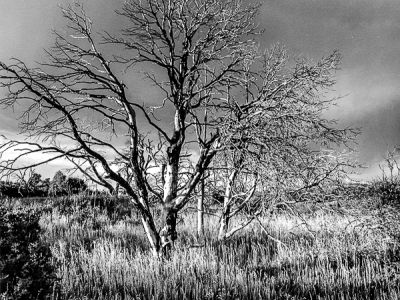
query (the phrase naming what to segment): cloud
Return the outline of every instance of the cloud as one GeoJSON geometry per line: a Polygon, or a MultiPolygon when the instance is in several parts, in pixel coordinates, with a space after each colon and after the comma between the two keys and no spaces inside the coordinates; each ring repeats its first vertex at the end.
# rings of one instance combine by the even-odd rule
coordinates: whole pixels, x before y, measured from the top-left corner
{"type": "MultiPolygon", "coordinates": [[[[328,115],[339,120],[341,125],[350,125],[363,128],[363,133],[360,137],[360,160],[367,164],[372,164],[380,161],[387,148],[400,142],[400,124],[399,120],[400,107],[400,3],[396,0],[265,0],[259,18],[260,26],[266,30],[261,39],[262,46],[267,47],[276,42],[283,42],[294,54],[302,54],[316,59],[338,48],[343,54],[342,70],[337,74],[338,82],[334,95],[347,95],[328,115]]],[[[16,0],[14,1],[3,1],[0,16],[0,61],[6,61],[11,57],[19,57],[31,65],[43,59],[43,48],[50,46],[53,40],[51,29],[56,28],[65,33],[57,1],[49,0],[28,1],[16,0]]],[[[123,1],[91,0],[84,0],[83,3],[94,22],[95,31],[107,30],[112,31],[120,27],[121,18],[112,12],[119,7],[123,1]]],[[[129,88],[129,96],[149,104],[157,101],[160,95],[148,84],[143,84],[141,74],[134,75],[128,71],[124,79],[129,88]]],[[[0,111],[0,134],[14,135],[18,128],[15,118],[9,111],[0,111]]],[[[63,0],[62,5],[72,4],[74,0],[63,0]]],[[[161,121],[162,126],[168,128],[172,125],[161,121]]]]}
{"type": "Polygon", "coordinates": [[[325,55],[334,49],[339,49],[343,55],[342,69],[337,74],[338,83],[335,87],[336,91],[331,94],[345,96],[339,103],[337,107],[330,110],[328,116],[339,120],[339,125],[361,127],[362,133],[359,138],[359,160],[366,165],[370,165],[372,169],[360,170],[366,177],[376,173],[377,165],[382,159],[389,147],[400,144],[400,87],[399,83],[400,71],[400,6],[397,0],[376,1],[372,0],[339,0],[335,1],[325,0],[266,0],[263,5],[260,20],[261,26],[265,28],[265,33],[263,37],[263,45],[267,46],[275,42],[281,42],[295,53],[299,53],[316,59],[321,56],[325,55]]]}
{"type": "Polygon", "coordinates": [[[319,57],[335,49],[339,49],[344,54],[343,69],[351,69],[355,68],[366,73],[369,78],[371,74],[396,74],[400,67],[400,58],[398,54],[400,49],[400,6],[397,0],[380,1],[370,0],[357,1],[339,0],[335,1],[327,0],[287,0],[283,1],[273,0],[265,0],[260,18],[261,26],[266,29],[262,45],[267,46],[274,42],[282,42],[295,52],[301,53],[313,57],[319,57]]]}

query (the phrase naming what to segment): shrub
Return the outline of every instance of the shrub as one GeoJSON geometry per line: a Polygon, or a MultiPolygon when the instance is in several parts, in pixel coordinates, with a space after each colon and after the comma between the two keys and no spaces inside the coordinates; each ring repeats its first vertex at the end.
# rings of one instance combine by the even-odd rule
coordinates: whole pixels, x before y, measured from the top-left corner
{"type": "Polygon", "coordinates": [[[377,197],[381,200],[382,204],[387,205],[387,204],[392,205],[399,205],[400,203],[400,181],[398,180],[382,180],[378,181],[374,181],[371,186],[371,190],[372,190],[371,194],[377,197]]]}
{"type": "Polygon", "coordinates": [[[379,166],[382,172],[381,178],[376,180],[372,182],[371,189],[372,190],[371,194],[377,197],[379,197],[383,205],[400,205],[400,174],[399,153],[399,149],[395,149],[388,152],[385,159],[385,163],[379,166]]]}
{"type": "Polygon", "coordinates": [[[51,263],[51,254],[49,246],[40,240],[41,229],[39,225],[40,214],[36,211],[19,209],[12,211],[0,206],[0,293],[7,299],[45,299],[50,292],[56,278],[54,274],[54,269],[51,263]]]}

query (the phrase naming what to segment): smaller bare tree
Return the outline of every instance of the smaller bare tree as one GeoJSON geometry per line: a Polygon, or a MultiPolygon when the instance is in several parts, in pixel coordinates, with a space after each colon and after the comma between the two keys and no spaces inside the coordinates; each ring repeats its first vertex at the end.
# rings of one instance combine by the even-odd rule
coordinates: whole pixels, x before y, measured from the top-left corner
{"type": "Polygon", "coordinates": [[[219,240],[227,239],[242,228],[249,224],[261,214],[264,206],[272,206],[278,202],[286,204],[306,200],[293,195],[305,195],[304,191],[326,186],[327,182],[332,183],[340,182],[339,177],[346,174],[347,168],[352,165],[347,157],[334,150],[348,149],[357,133],[354,129],[339,129],[335,122],[324,117],[324,112],[331,107],[336,99],[329,98],[324,94],[335,84],[334,75],[340,61],[340,55],[337,51],[315,63],[310,62],[305,59],[297,59],[292,67],[288,66],[289,58],[284,48],[276,46],[248,64],[247,71],[242,73],[239,80],[240,85],[232,87],[228,94],[226,114],[221,117],[221,125],[224,141],[227,146],[214,161],[217,167],[213,172],[218,172],[219,179],[216,184],[224,187],[223,204],[220,220],[219,240]],[[231,219],[240,213],[242,221],[229,229],[231,219]]]}

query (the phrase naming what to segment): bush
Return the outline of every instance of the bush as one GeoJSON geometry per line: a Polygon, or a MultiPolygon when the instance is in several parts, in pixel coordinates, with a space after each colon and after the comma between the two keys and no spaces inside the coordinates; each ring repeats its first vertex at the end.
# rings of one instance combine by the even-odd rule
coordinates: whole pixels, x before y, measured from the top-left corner
{"type": "Polygon", "coordinates": [[[0,196],[7,197],[15,198],[32,197],[44,197],[48,195],[48,188],[45,184],[41,185],[33,186],[25,185],[21,183],[17,182],[5,181],[0,181],[0,196]]]}
{"type": "Polygon", "coordinates": [[[397,206],[400,205],[400,174],[399,153],[399,149],[395,149],[388,152],[385,159],[385,163],[379,166],[382,172],[381,178],[376,180],[372,182],[371,189],[371,194],[379,198],[383,205],[393,205],[397,206]]]}
{"type": "Polygon", "coordinates": [[[379,198],[384,205],[400,205],[400,182],[397,180],[381,180],[379,181],[374,181],[371,186],[371,190],[372,190],[371,194],[379,198]]]}
{"type": "Polygon", "coordinates": [[[54,274],[54,269],[51,263],[51,254],[49,246],[42,242],[40,237],[41,231],[39,224],[40,214],[36,211],[30,210],[26,211],[19,209],[11,211],[0,206],[0,295],[5,296],[5,299],[45,299],[51,291],[56,278],[54,274]]]}

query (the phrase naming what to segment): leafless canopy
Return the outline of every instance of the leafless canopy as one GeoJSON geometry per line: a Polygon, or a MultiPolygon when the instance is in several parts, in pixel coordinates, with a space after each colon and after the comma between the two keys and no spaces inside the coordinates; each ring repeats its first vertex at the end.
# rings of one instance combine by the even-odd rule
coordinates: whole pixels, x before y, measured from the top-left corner
{"type": "Polygon", "coordinates": [[[8,95],[0,100],[2,105],[9,107],[22,106],[21,132],[29,138],[25,141],[7,141],[0,149],[3,155],[17,149],[20,155],[9,159],[4,155],[1,164],[3,175],[28,166],[18,163],[34,153],[48,154],[47,159],[31,163],[30,168],[60,158],[67,158],[78,169],[95,182],[111,189],[113,181],[123,188],[143,215],[143,223],[155,251],[168,242],[160,239],[148,206],[149,198],[154,195],[165,208],[168,222],[162,234],[174,236],[175,225],[168,223],[186,203],[219,146],[220,133],[215,127],[206,137],[199,140],[201,150],[191,174],[185,177],[185,182],[179,182],[179,172],[181,157],[191,140],[188,135],[191,131],[202,131],[205,125],[201,120],[205,105],[211,101],[218,102],[224,93],[224,88],[243,67],[243,62],[253,55],[255,43],[252,38],[258,29],[253,20],[258,7],[245,5],[238,0],[181,0],[175,1],[153,0],[129,0],[118,13],[125,19],[127,26],[118,34],[105,33],[100,36],[92,31],[92,23],[80,4],[63,9],[63,16],[68,20],[69,36],[56,33],[55,46],[47,52],[49,59],[37,68],[31,68],[17,59],[11,64],[0,63],[1,86],[8,90],[8,95]],[[124,81],[130,70],[139,68],[147,70],[147,77],[159,91],[160,98],[154,106],[144,104],[130,94],[124,81]],[[155,167],[162,170],[162,190],[152,185],[155,167]],[[117,147],[117,137],[129,138],[128,147],[117,147]],[[129,168],[128,172],[118,172],[123,168],[129,168]]]}
{"type": "Polygon", "coordinates": [[[321,144],[342,143],[346,141],[348,132],[338,130],[326,119],[321,118],[321,112],[332,102],[321,100],[319,93],[333,84],[332,74],[337,68],[339,57],[337,51],[314,65],[300,59],[289,73],[284,67],[287,53],[278,47],[267,53],[259,53],[254,36],[259,33],[255,21],[258,7],[244,4],[238,0],[128,0],[118,12],[125,24],[119,33],[95,33],[90,19],[80,5],[63,9],[63,16],[68,22],[69,35],[55,33],[55,45],[47,51],[48,60],[33,69],[16,59],[10,64],[0,63],[0,86],[9,92],[0,102],[4,107],[17,107],[23,111],[20,122],[21,133],[28,138],[24,141],[8,140],[0,148],[3,157],[0,166],[3,175],[29,167],[34,167],[59,158],[68,159],[74,166],[91,180],[112,190],[116,184],[124,189],[142,215],[142,221],[153,250],[158,253],[176,240],[176,215],[189,201],[194,190],[217,153],[223,150],[232,157],[232,166],[236,169],[245,162],[255,167],[255,179],[260,177],[259,168],[290,171],[302,165],[310,165],[312,154],[310,143],[321,144]],[[140,70],[156,91],[157,99],[140,100],[132,94],[131,75],[140,70]],[[165,214],[162,230],[157,229],[149,207],[150,199],[157,199],[165,214]],[[36,153],[46,154],[45,159],[25,165],[21,163],[36,153]],[[10,158],[10,152],[18,153],[10,158]],[[200,153],[193,155],[198,148],[200,153]]]}
{"type": "MultiPolygon", "coordinates": [[[[295,194],[325,185],[335,183],[341,180],[350,167],[354,165],[347,156],[337,151],[348,150],[353,142],[357,132],[351,128],[339,129],[335,121],[324,117],[324,113],[334,104],[337,99],[330,97],[329,93],[335,83],[335,73],[339,66],[341,55],[336,51],[316,62],[301,58],[291,62],[285,49],[279,45],[266,52],[259,55],[245,64],[245,69],[236,79],[238,84],[230,87],[227,95],[226,108],[219,105],[215,108],[220,112],[213,114],[220,116],[217,122],[220,126],[223,142],[227,145],[214,161],[214,167],[219,179],[215,182],[219,190],[224,190],[224,205],[221,218],[220,239],[226,238],[256,218],[262,212],[260,202],[276,201],[286,198],[284,194],[295,194]],[[227,231],[229,219],[245,209],[250,207],[250,213],[240,225],[227,231]]],[[[305,199],[297,198],[297,202],[305,199]]]]}

